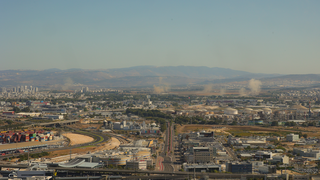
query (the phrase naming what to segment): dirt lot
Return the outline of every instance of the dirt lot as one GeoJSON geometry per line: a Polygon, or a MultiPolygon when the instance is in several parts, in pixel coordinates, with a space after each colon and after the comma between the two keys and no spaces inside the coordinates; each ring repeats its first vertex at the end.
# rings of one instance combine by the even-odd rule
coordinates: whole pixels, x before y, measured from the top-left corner
{"type": "MultiPolygon", "coordinates": [[[[112,137],[110,141],[109,142],[100,144],[96,146],[90,146],[79,148],[74,148],[71,150],[72,154],[79,154],[77,155],[89,153],[97,151],[112,149],[113,149],[119,146],[120,144],[120,143],[117,139],[112,137]]],[[[67,155],[70,154],[70,150],[68,148],[67,150],[63,150],[55,151],[51,153],[49,154],[51,155],[44,157],[46,158],[50,158],[67,155]]],[[[61,158],[61,161],[66,160],[64,159],[66,158],[61,158]]],[[[69,158],[67,157],[66,157],[67,160],[69,158]]]]}
{"type": "Polygon", "coordinates": [[[226,126],[222,125],[184,125],[180,126],[182,125],[177,125],[177,133],[186,133],[192,131],[199,131],[204,130],[208,132],[214,131],[215,132],[230,134],[227,132],[224,131],[228,129],[223,128],[226,126]]]}
{"type": "Polygon", "coordinates": [[[256,135],[260,135],[281,136],[285,136],[286,134],[293,133],[298,133],[300,132],[309,136],[307,137],[320,137],[320,127],[287,127],[287,128],[280,126],[275,127],[275,126],[271,127],[251,126],[242,126],[220,125],[181,125],[183,126],[177,125],[177,132],[180,133],[184,133],[192,131],[200,131],[202,130],[211,131],[228,134],[229,133],[236,135],[243,136],[250,136],[254,134],[256,135]],[[222,127],[226,127],[224,128],[222,130],[222,127]]]}
{"type": "Polygon", "coordinates": [[[93,139],[92,137],[79,134],[71,133],[66,133],[62,135],[70,139],[70,144],[71,146],[79,144],[82,144],[94,141],[94,137],[93,139]]]}
{"type": "Polygon", "coordinates": [[[119,146],[120,145],[120,141],[117,139],[113,137],[111,137],[111,141],[104,145],[101,150],[106,150],[113,149],[119,146]]]}
{"type": "MultiPolygon", "coordinates": [[[[287,173],[291,175],[302,175],[302,174],[294,171],[288,170],[282,170],[282,174],[287,173]]],[[[276,172],[277,174],[281,174],[281,170],[277,170],[276,172]]]]}

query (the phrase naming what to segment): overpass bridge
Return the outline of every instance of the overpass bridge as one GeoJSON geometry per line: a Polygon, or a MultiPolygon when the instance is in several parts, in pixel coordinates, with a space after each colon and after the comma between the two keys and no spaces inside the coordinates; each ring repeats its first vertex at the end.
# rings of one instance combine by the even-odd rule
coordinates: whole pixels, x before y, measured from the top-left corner
{"type": "MultiPolygon", "coordinates": [[[[143,174],[150,176],[151,175],[161,175],[182,176],[188,176],[193,177],[194,175],[197,176],[207,176],[211,178],[220,179],[239,179],[243,177],[246,177],[247,179],[254,178],[265,178],[266,176],[267,175],[257,174],[237,174],[217,173],[213,173],[189,172],[171,171],[173,172],[165,171],[153,171],[145,170],[147,171],[141,170],[128,170],[112,169],[94,168],[90,169],[86,168],[75,168],[55,167],[48,167],[48,169],[52,169],[56,171],[57,172],[80,172],[89,174],[107,174],[114,173],[127,175],[130,174],[140,175],[143,174]]],[[[0,164],[1,169],[2,168],[26,168],[29,166],[25,165],[16,165],[4,164],[0,164]]]]}
{"type": "Polygon", "coordinates": [[[66,120],[62,121],[56,121],[45,123],[40,123],[34,124],[32,125],[47,127],[61,127],[61,126],[74,124],[80,121],[81,120],[66,120]]]}

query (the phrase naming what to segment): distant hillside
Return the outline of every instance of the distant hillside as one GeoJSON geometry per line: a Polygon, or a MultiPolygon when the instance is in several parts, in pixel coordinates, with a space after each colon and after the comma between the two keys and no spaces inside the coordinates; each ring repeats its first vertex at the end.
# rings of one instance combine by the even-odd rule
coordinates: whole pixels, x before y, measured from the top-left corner
{"type": "Polygon", "coordinates": [[[151,66],[138,66],[134,67],[126,68],[104,70],[103,72],[107,73],[113,76],[169,76],[176,76],[192,78],[198,78],[217,79],[221,79],[235,77],[243,75],[246,75],[253,74],[248,72],[229,69],[225,68],[221,68],[215,67],[211,68],[203,66],[165,66],[161,67],[151,66]]]}
{"type": "Polygon", "coordinates": [[[286,75],[275,77],[262,78],[261,80],[264,81],[268,80],[269,81],[285,81],[283,80],[292,81],[320,81],[320,75],[316,74],[294,74],[290,75],[286,75]]]}
{"type": "Polygon", "coordinates": [[[248,72],[216,67],[212,68],[201,66],[197,67],[191,66],[166,66],[162,67],[148,66],[139,66],[130,68],[108,69],[93,70],[73,69],[65,70],[55,69],[51,69],[39,71],[40,70],[6,70],[0,71],[0,86],[34,85],[35,86],[50,86],[55,87],[64,86],[68,87],[78,85],[76,86],[87,85],[105,87],[138,87],[158,85],[166,85],[171,86],[178,85],[199,84],[211,82],[217,83],[239,81],[247,80],[253,78],[273,77],[277,75],[263,74],[256,74],[248,72]]]}

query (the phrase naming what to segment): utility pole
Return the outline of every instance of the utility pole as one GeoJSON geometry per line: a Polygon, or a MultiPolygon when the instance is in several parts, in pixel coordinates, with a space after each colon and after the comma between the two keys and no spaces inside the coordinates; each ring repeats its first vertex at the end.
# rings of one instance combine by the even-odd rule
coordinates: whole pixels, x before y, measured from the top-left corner
{"type": "Polygon", "coordinates": [[[29,156],[29,152],[30,150],[28,145],[28,165],[30,165],[29,156]]]}
{"type": "Polygon", "coordinates": [[[193,159],[194,167],[193,165],[194,173],[194,180],[195,180],[195,152],[193,147],[193,159]]]}

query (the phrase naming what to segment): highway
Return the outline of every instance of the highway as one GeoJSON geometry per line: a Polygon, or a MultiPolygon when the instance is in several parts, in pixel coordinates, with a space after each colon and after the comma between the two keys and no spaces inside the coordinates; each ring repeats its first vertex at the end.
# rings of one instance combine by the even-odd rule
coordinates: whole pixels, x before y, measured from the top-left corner
{"type": "MultiPolygon", "coordinates": [[[[180,175],[188,176],[192,176],[195,174],[192,172],[181,172],[177,171],[173,172],[163,171],[152,171],[146,170],[148,171],[138,170],[127,170],[111,169],[93,168],[95,169],[81,168],[73,168],[53,167],[48,167],[49,169],[53,169],[57,171],[81,172],[84,173],[88,172],[89,173],[97,173],[104,174],[111,173],[134,174],[146,174],[151,175],[155,174],[180,175]]],[[[203,177],[201,176],[206,175],[212,178],[220,178],[229,179],[240,178],[244,176],[249,179],[250,178],[264,178],[265,176],[266,175],[256,174],[236,174],[216,173],[205,173],[195,172],[196,176],[198,176],[203,177]]],[[[14,165],[0,164],[0,167],[7,168],[25,168],[28,166],[24,165],[14,165]]]]}
{"type": "Polygon", "coordinates": [[[238,159],[233,150],[229,147],[225,145],[224,138],[223,140],[220,136],[219,138],[217,138],[222,145],[224,145],[224,147],[226,150],[229,156],[232,157],[233,160],[238,160],[238,159]]]}
{"type": "Polygon", "coordinates": [[[167,122],[166,125],[167,125],[167,129],[165,133],[164,134],[165,143],[164,150],[160,155],[163,159],[163,161],[161,162],[163,166],[163,171],[169,172],[173,172],[174,170],[173,166],[172,165],[172,156],[174,155],[173,150],[173,141],[174,133],[173,124],[169,122],[167,122]]]}

